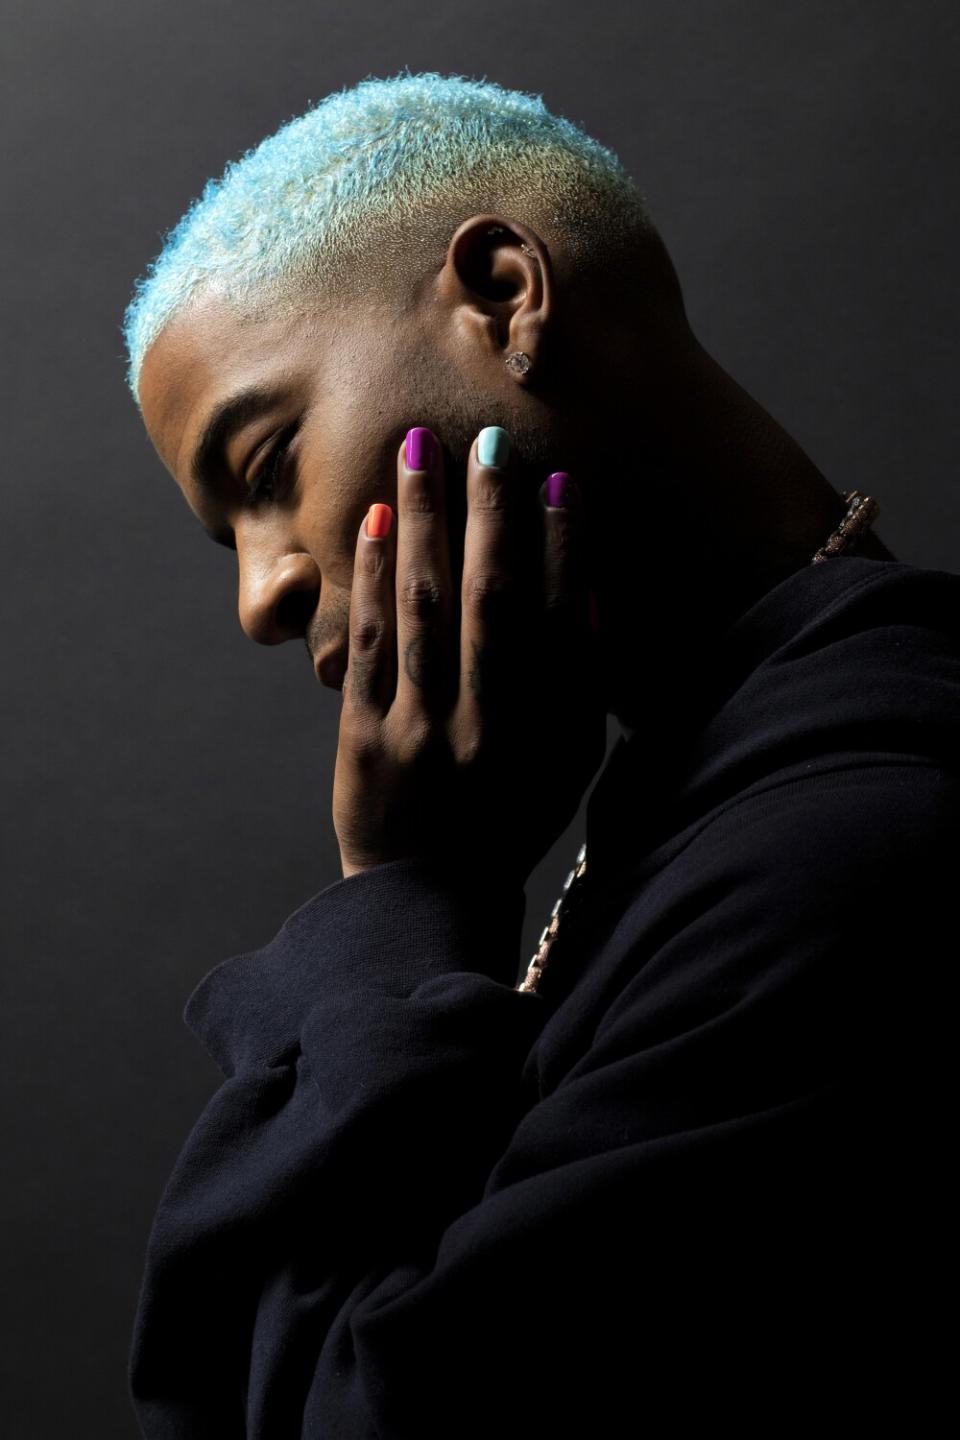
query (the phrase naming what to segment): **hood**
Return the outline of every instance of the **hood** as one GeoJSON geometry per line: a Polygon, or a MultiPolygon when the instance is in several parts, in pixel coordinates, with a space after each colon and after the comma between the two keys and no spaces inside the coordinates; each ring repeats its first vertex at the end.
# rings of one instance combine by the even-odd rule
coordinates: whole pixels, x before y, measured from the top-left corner
{"type": "Polygon", "coordinates": [[[794,572],[756,601],[718,640],[712,666],[693,690],[683,715],[650,716],[650,726],[616,742],[587,802],[588,868],[598,881],[656,848],[735,799],[790,779],[834,769],[877,764],[932,765],[956,772],[960,767],[960,575],[899,562],[842,554],[794,572]]]}

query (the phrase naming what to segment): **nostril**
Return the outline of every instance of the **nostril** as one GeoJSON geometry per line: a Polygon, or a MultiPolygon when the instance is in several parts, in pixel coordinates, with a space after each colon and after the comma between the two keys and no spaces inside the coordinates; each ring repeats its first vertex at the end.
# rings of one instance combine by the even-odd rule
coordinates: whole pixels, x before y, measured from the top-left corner
{"type": "Polygon", "coordinates": [[[279,602],[275,611],[275,622],[277,627],[298,635],[304,633],[317,603],[315,593],[302,590],[288,592],[279,602]]]}

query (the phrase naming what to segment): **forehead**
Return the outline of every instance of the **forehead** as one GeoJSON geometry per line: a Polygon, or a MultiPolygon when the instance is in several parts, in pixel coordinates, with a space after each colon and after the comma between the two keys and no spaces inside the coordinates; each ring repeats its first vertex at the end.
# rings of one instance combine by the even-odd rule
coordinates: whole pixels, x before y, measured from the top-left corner
{"type": "Polygon", "coordinates": [[[297,313],[246,321],[222,299],[208,297],[193,302],[172,317],[145,354],[140,377],[140,399],[145,426],[160,458],[173,477],[181,481],[189,465],[191,447],[208,414],[222,397],[250,386],[297,386],[309,362],[316,360],[318,348],[327,345],[336,317],[325,316],[322,323],[316,310],[305,308],[297,313]]]}

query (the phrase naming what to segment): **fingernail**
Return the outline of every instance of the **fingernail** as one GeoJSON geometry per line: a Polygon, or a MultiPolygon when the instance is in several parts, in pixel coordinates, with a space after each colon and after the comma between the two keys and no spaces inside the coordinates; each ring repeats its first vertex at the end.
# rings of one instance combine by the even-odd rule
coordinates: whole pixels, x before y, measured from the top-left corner
{"type": "Polygon", "coordinates": [[[509,459],[511,448],[510,436],[506,430],[498,426],[487,426],[480,431],[477,440],[477,460],[480,465],[501,467],[505,465],[509,459]]]}
{"type": "Polygon", "coordinates": [[[407,433],[405,441],[405,463],[409,470],[425,470],[431,468],[436,452],[435,448],[436,440],[432,430],[426,427],[413,427],[407,433]]]}
{"type": "Polygon", "coordinates": [[[391,507],[387,504],[375,503],[369,509],[366,521],[366,532],[369,537],[376,538],[388,535],[391,528],[393,515],[391,507]]]}
{"type": "Polygon", "coordinates": [[[547,479],[546,484],[545,499],[547,506],[559,508],[569,506],[571,493],[571,484],[569,475],[565,472],[553,472],[547,479]]]}

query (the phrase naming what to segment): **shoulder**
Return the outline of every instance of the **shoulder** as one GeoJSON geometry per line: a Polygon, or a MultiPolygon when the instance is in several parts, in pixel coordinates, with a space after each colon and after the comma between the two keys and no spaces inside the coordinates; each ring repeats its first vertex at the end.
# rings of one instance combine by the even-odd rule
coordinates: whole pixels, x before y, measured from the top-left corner
{"type": "Polygon", "coordinates": [[[836,765],[812,762],[802,774],[771,780],[724,806],[677,839],[675,853],[652,880],[645,899],[655,905],[676,896],[688,925],[717,925],[725,915],[739,918],[738,944],[798,941],[805,936],[822,950],[848,944],[861,955],[868,939],[876,939],[888,953],[895,937],[888,927],[897,922],[899,940],[908,932],[916,939],[932,925],[937,902],[945,899],[960,846],[960,776],[931,762],[836,765]]]}
{"type": "Polygon", "coordinates": [[[933,868],[945,877],[960,837],[960,774],[925,760],[840,763],[833,757],[823,757],[791,767],[790,771],[763,778],[747,790],[697,818],[623,873],[614,903],[639,916],[654,913],[673,897],[683,900],[688,915],[713,912],[722,899],[738,895],[740,903],[774,919],[769,902],[776,895],[781,923],[791,894],[803,898],[803,912],[828,914],[842,893],[872,893],[878,882],[902,878],[903,882],[929,885],[933,868]]]}
{"type": "Polygon", "coordinates": [[[704,849],[721,859],[740,857],[775,883],[786,884],[790,877],[804,871],[826,884],[835,873],[866,881],[870,874],[888,872],[893,866],[916,870],[919,856],[939,855],[941,846],[956,838],[960,812],[960,774],[927,760],[882,760],[840,764],[828,757],[756,785],[694,828],[677,860],[701,863],[704,849]]]}
{"type": "Polygon", "coordinates": [[[653,872],[635,874],[629,898],[615,907],[601,958],[607,980],[596,1038],[603,1040],[622,1028],[638,1041],[683,1035],[704,1026],[739,1064],[748,1054],[770,1074],[787,1061],[799,1071],[829,1071],[873,1042],[885,1044],[910,1013],[921,1026],[933,1024],[943,978],[943,936],[950,933],[951,874],[960,851],[960,778],[929,764],[851,766],[774,784],[729,804],[686,834],[670,857],[653,872]]]}

